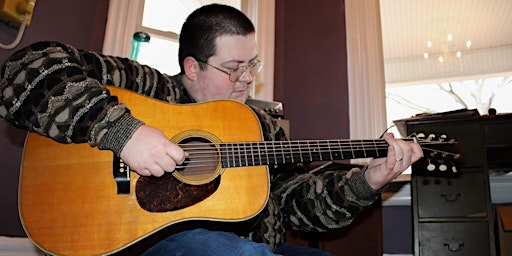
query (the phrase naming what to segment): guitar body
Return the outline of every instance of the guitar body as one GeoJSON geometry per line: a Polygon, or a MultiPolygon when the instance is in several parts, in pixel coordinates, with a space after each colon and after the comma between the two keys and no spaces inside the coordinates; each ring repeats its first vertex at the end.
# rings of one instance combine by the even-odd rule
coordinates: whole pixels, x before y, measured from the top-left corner
{"type": "MultiPolygon", "coordinates": [[[[45,252],[58,255],[95,255],[115,253],[171,225],[191,220],[205,220],[231,222],[248,220],[255,216],[265,207],[269,193],[269,174],[266,166],[244,167],[220,169],[220,184],[212,194],[202,201],[181,209],[159,212],[151,212],[141,207],[137,199],[136,191],[137,181],[140,177],[135,172],[131,172],[129,194],[118,194],[113,174],[113,156],[112,152],[90,147],[88,144],[62,144],[30,132],[26,141],[20,178],[19,197],[19,211],[23,226],[30,239],[45,252]]],[[[112,94],[119,97],[120,102],[125,103],[136,117],[141,117],[146,124],[161,129],[171,141],[192,136],[202,137],[206,134],[221,142],[240,141],[262,141],[262,136],[259,121],[251,109],[244,105],[233,101],[218,101],[207,103],[184,105],[174,105],[165,103],[118,88],[108,87],[112,94]]]]}

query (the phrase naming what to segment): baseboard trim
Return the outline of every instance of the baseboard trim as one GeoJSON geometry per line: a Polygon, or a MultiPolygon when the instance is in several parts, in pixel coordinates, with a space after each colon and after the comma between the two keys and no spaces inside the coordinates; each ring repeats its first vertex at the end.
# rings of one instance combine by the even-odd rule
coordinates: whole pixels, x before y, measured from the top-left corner
{"type": "Polygon", "coordinates": [[[27,238],[21,237],[12,237],[0,236],[0,256],[41,256],[46,255],[41,251],[27,238]]]}

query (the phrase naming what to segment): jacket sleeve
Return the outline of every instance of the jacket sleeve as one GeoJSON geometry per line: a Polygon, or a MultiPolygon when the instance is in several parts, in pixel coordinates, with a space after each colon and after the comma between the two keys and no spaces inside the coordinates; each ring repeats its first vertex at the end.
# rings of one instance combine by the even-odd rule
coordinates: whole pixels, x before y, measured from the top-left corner
{"type": "Polygon", "coordinates": [[[307,168],[299,164],[282,171],[273,178],[272,188],[272,192],[282,209],[284,217],[291,225],[293,229],[309,232],[322,232],[330,229],[339,228],[350,224],[357,215],[362,211],[364,206],[368,206],[376,200],[380,191],[375,191],[369,186],[364,177],[365,167],[361,168],[356,167],[348,170],[337,165],[314,173],[309,173],[307,168]]]}
{"type": "Polygon", "coordinates": [[[87,142],[92,146],[97,146],[101,149],[109,149],[118,155],[136,129],[142,125],[141,121],[132,116],[126,106],[119,103],[117,98],[101,85],[106,84],[123,87],[152,96],[160,92],[167,82],[162,74],[155,70],[137,63],[125,58],[106,56],[96,53],[76,49],[68,45],[55,42],[38,42],[22,49],[13,54],[3,65],[0,75],[0,117],[17,127],[46,136],[58,142],[65,143],[82,143],[87,142]]]}

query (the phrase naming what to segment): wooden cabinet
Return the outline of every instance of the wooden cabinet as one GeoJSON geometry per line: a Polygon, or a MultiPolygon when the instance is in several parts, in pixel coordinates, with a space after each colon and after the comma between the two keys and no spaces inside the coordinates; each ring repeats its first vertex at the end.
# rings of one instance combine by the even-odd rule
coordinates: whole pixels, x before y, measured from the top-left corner
{"type": "Polygon", "coordinates": [[[444,135],[450,138],[455,138],[460,143],[465,162],[452,173],[450,168],[446,171],[435,170],[431,171],[425,169],[426,164],[420,162],[413,165],[412,172],[411,190],[413,214],[414,244],[415,255],[427,256],[434,255],[476,255],[480,256],[489,255],[496,255],[494,231],[494,219],[492,204],[490,195],[489,170],[512,166],[512,115],[480,116],[470,112],[454,112],[445,114],[430,116],[422,116],[395,122],[403,136],[407,134],[444,135]]]}

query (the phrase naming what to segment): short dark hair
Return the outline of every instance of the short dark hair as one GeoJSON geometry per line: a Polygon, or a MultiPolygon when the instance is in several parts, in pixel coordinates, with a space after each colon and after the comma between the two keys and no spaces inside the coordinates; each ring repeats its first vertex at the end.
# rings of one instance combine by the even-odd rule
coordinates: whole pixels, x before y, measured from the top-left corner
{"type": "MultiPolygon", "coordinates": [[[[239,10],[233,7],[227,5],[213,4],[209,4],[201,7],[197,9],[188,16],[182,27],[179,39],[179,46],[178,57],[181,73],[184,73],[183,62],[185,58],[190,56],[201,61],[208,61],[209,57],[215,54],[216,50],[215,40],[220,36],[227,35],[240,35],[244,36],[255,32],[254,26],[249,18],[239,10]]],[[[206,68],[206,64],[199,62],[201,70],[206,68]]]]}

